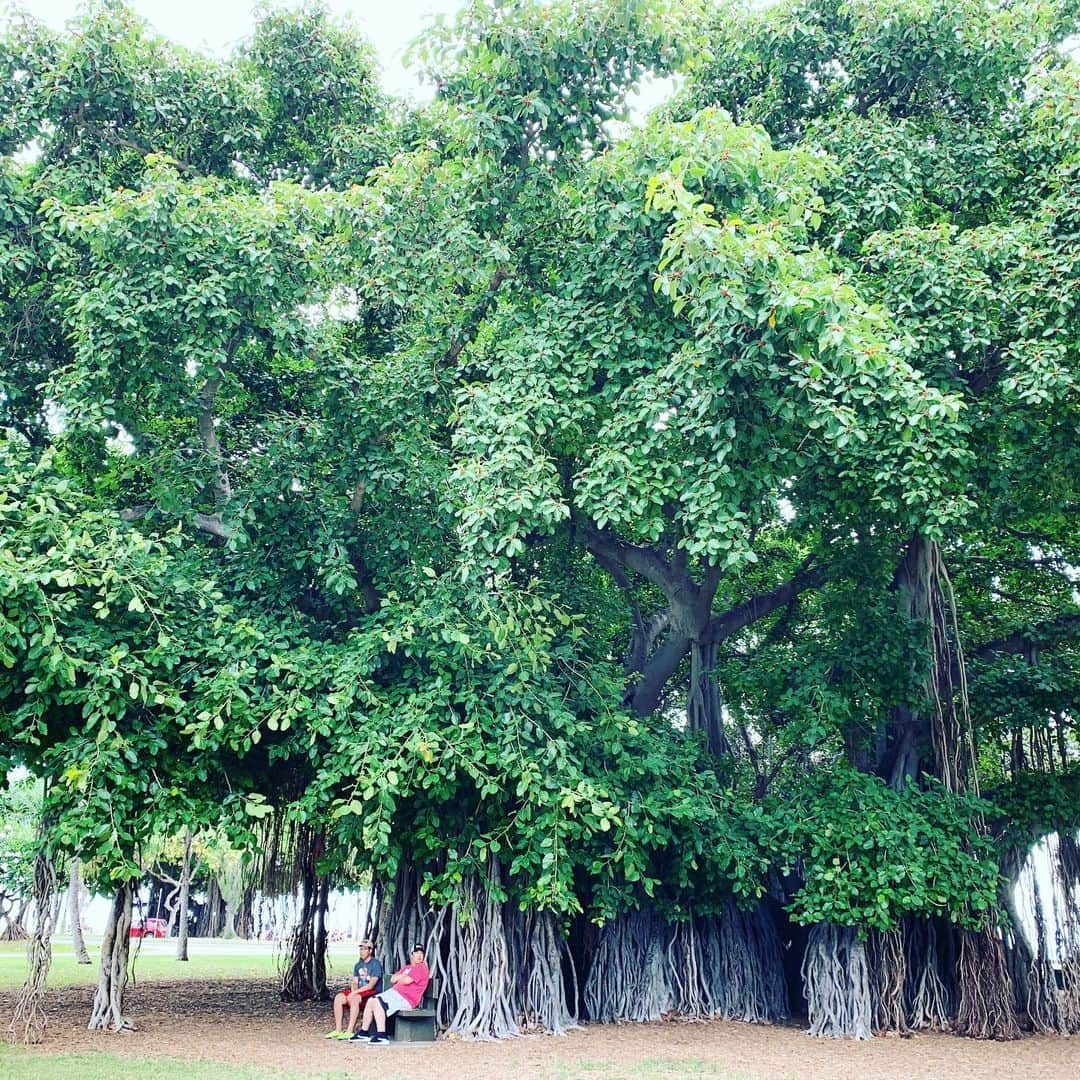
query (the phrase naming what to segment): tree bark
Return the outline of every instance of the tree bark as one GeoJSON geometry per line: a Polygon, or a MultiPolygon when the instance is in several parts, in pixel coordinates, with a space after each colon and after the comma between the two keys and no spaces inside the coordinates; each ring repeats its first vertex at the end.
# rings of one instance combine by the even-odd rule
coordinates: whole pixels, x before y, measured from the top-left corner
{"type": "Polygon", "coordinates": [[[894,708],[875,771],[898,790],[930,768],[949,791],[967,791],[970,782],[978,790],[967,705],[966,671],[951,587],[939,545],[917,533],[910,540],[893,579],[900,614],[923,636],[925,651],[912,669],[913,680],[925,689],[919,699],[894,708]]]}
{"type": "Polygon", "coordinates": [[[77,963],[82,964],[91,964],[91,959],[86,947],[81,920],[81,895],[82,887],[80,858],[76,857],[71,860],[69,888],[70,923],[74,950],[77,963]]]}
{"type": "Polygon", "coordinates": [[[132,920],[132,910],[135,881],[129,880],[120,885],[115,895],[101,948],[101,965],[98,984],[88,1025],[88,1030],[112,1030],[118,1032],[133,1030],[135,1025],[123,1012],[123,1000],[128,977],[129,934],[132,920]]]}
{"type": "Polygon", "coordinates": [[[49,855],[43,850],[37,854],[34,865],[34,892],[38,915],[34,932],[28,943],[27,954],[28,967],[27,976],[17,998],[8,1032],[9,1041],[21,1041],[28,1044],[42,1042],[48,1019],[41,1006],[52,957],[51,938],[59,911],[59,898],[55,865],[49,855]]]}
{"type": "Polygon", "coordinates": [[[668,603],[665,610],[644,621],[633,605],[634,630],[623,660],[630,680],[625,700],[640,717],[652,714],[661,703],[666,688],[687,655],[691,655],[691,676],[687,699],[688,720],[693,725],[700,722],[717,754],[727,752],[722,730],[719,693],[711,674],[715,662],[716,646],[757,621],[793,603],[802,592],[821,586],[828,579],[824,567],[812,568],[807,559],[788,581],[714,616],[710,611],[722,577],[718,565],[705,566],[700,585],[690,572],[684,552],[676,551],[671,558],[651,547],[628,543],[580,516],[574,523],[590,553],[614,578],[624,592],[629,593],[628,571],[659,587],[668,603]]]}
{"type": "Polygon", "coordinates": [[[1014,1009],[1014,993],[1001,940],[992,927],[981,930],[960,930],[961,945],[958,972],[960,999],[955,1029],[958,1034],[978,1039],[1013,1040],[1021,1036],[1014,1009]]]}
{"type": "Polygon", "coordinates": [[[200,912],[196,927],[196,937],[220,937],[226,925],[225,903],[222,896],[220,886],[216,878],[211,873],[207,890],[207,900],[200,912]]]}
{"type": "Polygon", "coordinates": [[[189,895],[190,891],[192,834],[190,828],[185,828],[183,860],[181,869],[180,892],[178,907],[178,928],[176,961],[188,961],[189,910],[189,895]]]}
{"type": "Polygon", "coordinates": [[[641,678],[632,688],[629,697],[629,703],[638,716],[647,716],[654,712],[658,706],[668,683],[690,650],[691,638],[680,635],[671,635],[658,647],[644,664],[641,678]]]}
{"type": "Polygon", "coordinates": [[[233,929],[237,937],[246,940],[253,936],[254,928],[254,911],[255,891],[254,887],[250,886],[243,890],[233,918],[233,929]]]}
{"type": "Polygon", "coordinates": [[[318,881],[317,896],[312,977],[315,1000],[328,1000],[330,996],[328,988],[326,970],[326,957],[328,938],[328,929],[326,919],[329,903],[330,878],[323,875],[318,881]]]}
{"type": "Polygon", "coordinates": [[[302,909],[298,920],[292,931],[291,949],[282,978],[281,995],[283,1001],[327,1000],[329,995],[326,978],[326,947],[327,941],[326,914],[328,908],[329,878],[318,874],[317,865],[325,839],[319,834],[312,835],[305,830],[298,841],[298,852],[302,889],[302,909]]]}
{"type": "Polygon", "coordinates": [[[3,921],[3,928],[0,932],[0,941],[9,941],[24,940],[28,937],[22,921],[25,908],[25,902],[19,903],[18,898],[0,892],[0,917],[3,921]],[[16,903],[20,904],[16,910],[16,903]]]}
{"type": "Polygon", "coordinates": [[[691,665],[690,682],[687,703],[687,717],[690,730],[703,732],[710,752],[718,758],[728,753],[729,748],[724,730],[722,706],[713,671],[716,654],[716,645],[694,642],[691,651],[691,665]]]}

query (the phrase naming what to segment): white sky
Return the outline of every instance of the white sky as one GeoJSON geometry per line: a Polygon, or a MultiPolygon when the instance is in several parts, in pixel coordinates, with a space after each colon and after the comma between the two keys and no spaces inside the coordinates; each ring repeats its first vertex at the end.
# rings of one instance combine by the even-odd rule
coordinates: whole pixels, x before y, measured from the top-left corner
{"type": "MultiPolygon", "coordinates": [[[[426,99],[433,93],[431,87],[423,87],[416,76],[405,68],[402,57],[407,47],[439,15],[453,15],[463,7],[466,0],[323,0],[328,8],[337,15],[349,18],[376,48],[382,67],[384,88],[395,95],[426,99]]],[[[127,0],[129,6],[136,11],[161,35],[187,47],[222,56],[252,33],[255,0],[127,0]]],[[[0,23],[11,9],[24,10],[58,30],[64,23],[85,6],[83,0],[0,0],[0,23]]],[[[671,79],[646,80],[638,94],[630,98],[631,115],[638,119],[670,94],[674,84],[671,79]]],[[[294,6],[300,0],[276,0],[282,6],[294,6]]]]}
{"type": "MultiPolygon", "coordinates": [[[[349,17],[377,49],[382,65],[386,89],[397,94],[416,94],[419,82],[403,67],[402,56],[407,46],[437,14],[452,14],[462,7],[464,0],[326,0],[327,7],[337,14],[349,17]]],[[[188,47],[223,55],[236,43],[249,36],[253,27],[253,0],[128,0],[129,5],[148,21],[161,35],[188,47]]],[[[20,8],[58,29],[83,6],[80,0],[22,0],[13,4],[0,0],[0,13],[10,8],[20,8]]]]}

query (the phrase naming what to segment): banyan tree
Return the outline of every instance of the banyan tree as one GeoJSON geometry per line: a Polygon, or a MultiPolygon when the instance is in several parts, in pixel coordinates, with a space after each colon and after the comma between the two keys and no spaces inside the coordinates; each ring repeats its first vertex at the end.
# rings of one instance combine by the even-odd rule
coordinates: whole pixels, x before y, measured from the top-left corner
{"type": "Polygon", "coordinates": [[[1080,1031],[1080,609],[1077,598],[1080,85],[1070,0],[787,0],[768,6],[664,0],[468,0],[457,20],[430,30],[414,54],[435,91],[427,104],[392,103],[380,89],[368,44],[317,6],[263,14],[251,40],[222,60],[174,49],[121,5],[93,4],[68,33],[16,22],[1,37],[0,174],[0,759],[47,781],[31,968],[15,1033],[38,1038],[57,870],[75,856],[113,907],[91,1026],[123,1031],[132,897],[150,843],[183,836],[215,829],[241,858],[217,876],[208,921],[227,895],[239,933],[249,931],[255,891],[299,898],[280,978],[287,1001],[325,996],[328,895],[335,886],[370,886],[364,930],[391,966],[421,939],[440,983],[439,1028],[474,1039],[608,1022],[718,1017],[760,1024],[803,1015],[812,1034],[857,1037],[934,1028],[986,1039],[1080,1031]],[[678,74],[676,93],[648,116],[627,104],[644,79],[678,74]]]}

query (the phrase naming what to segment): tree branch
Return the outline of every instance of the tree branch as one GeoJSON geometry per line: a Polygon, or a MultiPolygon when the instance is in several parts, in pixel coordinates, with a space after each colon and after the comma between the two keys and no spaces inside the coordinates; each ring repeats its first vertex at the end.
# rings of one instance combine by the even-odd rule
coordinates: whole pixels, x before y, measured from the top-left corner
{"type": "MultiPolygon", "coordinates": [[[[191,519],[196,528],[210,535],[227,540],[236,534],[236,528],[226,523],[220,514],[208,514],[196,512],[191,519]]],[[[154,503],[143,503],[118,511],[121,520],[130,523],[141,521],[157,509],[154,503]]]]}
{"type": "Polygon", "coordinates": [[[628,696],[628,703],[637,715],[645,716],[654,712],[658,705],[667,682],[678,668],[690,649],[691,639],[687,636],[672,634],[649,658],[644,666],[641,679],[634,685],[628,696]]]}
{"type": "Polygon", "coordinates": [[[484,293],[442,358],[441,366],[448,367],[455,364],[464,348],[469,344],[494,301],[501,286],[511,275],[505,267],[498,267],[494,273],[484,293]]]}
{"type": "Polygon", "coordinates": [[[829,579],[825,566],[811,569],[801,569],[792,578],[768,592],[757,595],[710,620],[702,638],[704,643],[719,643],[762,618],[787,605],[803,592],[818,588],[829,579]]]}
{"type": "Polygon", "coordinates": [[[200,410],[197,423],[201,441],[210,458],[213,474],[215,497],[215,506],[219,515],[232,497],[231,485],[224,467],[221,445],[217,435],[214,411],[216,395],[221,385],[223,374],[221,367],[217,367],[214,374],[206,380],[199,394],[199,402],[200,410]]]}
{"type": "Polygon", "coordinates": [[[988,660],[996,656],[1023,654],[1033,646],[1045,647],[1063,639],[1074,640],[1076,635],[1080,633],[1080,612],[1062,614],[1055,618],[1020,629],[1009,635],[983,643],[969,654],[972,659],[988,660]]]}
{"type": "Polygon", "coordinates": [[[698,588],[687,570],[673,565],[651,548],[632,544],[619,539],[607,529],[601,529],[588,519],[579,519],[577,523],[585,538],[586,547],[602,565],[613,562],[633,571],[662,590],[669,603],[683,605],[696,601],[698,588]]]}
{"type": "MultiPolygon", "coordinates": [[[[80,109],[79,121],[87,132],[96,135],[107,142],[118,148],[132,150],[144,158],[156,152],[153,148],[136,142],[121,135],[113,129],[85,120],[81,114],[82,110],[80,109]]],[[[170,155],[169,160],[179,173],[190,176],[199,176],[204,175],[189,164],[175,158],[170,155]]]]}

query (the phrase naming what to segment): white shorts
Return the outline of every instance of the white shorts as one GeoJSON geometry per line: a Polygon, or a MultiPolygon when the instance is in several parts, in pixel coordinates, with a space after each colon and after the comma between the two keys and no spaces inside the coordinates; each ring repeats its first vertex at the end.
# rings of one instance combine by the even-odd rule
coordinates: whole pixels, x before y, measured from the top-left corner
{"type": "Polygon", "coordinates": [[[407,999],[395,989],[392,988],[377,995],[379,1001],[383,1004],[385,1011],[388,1016],[393,1015],[398,1012],[406,1010],[411,1010],[413,1007],[407,999]]]}

